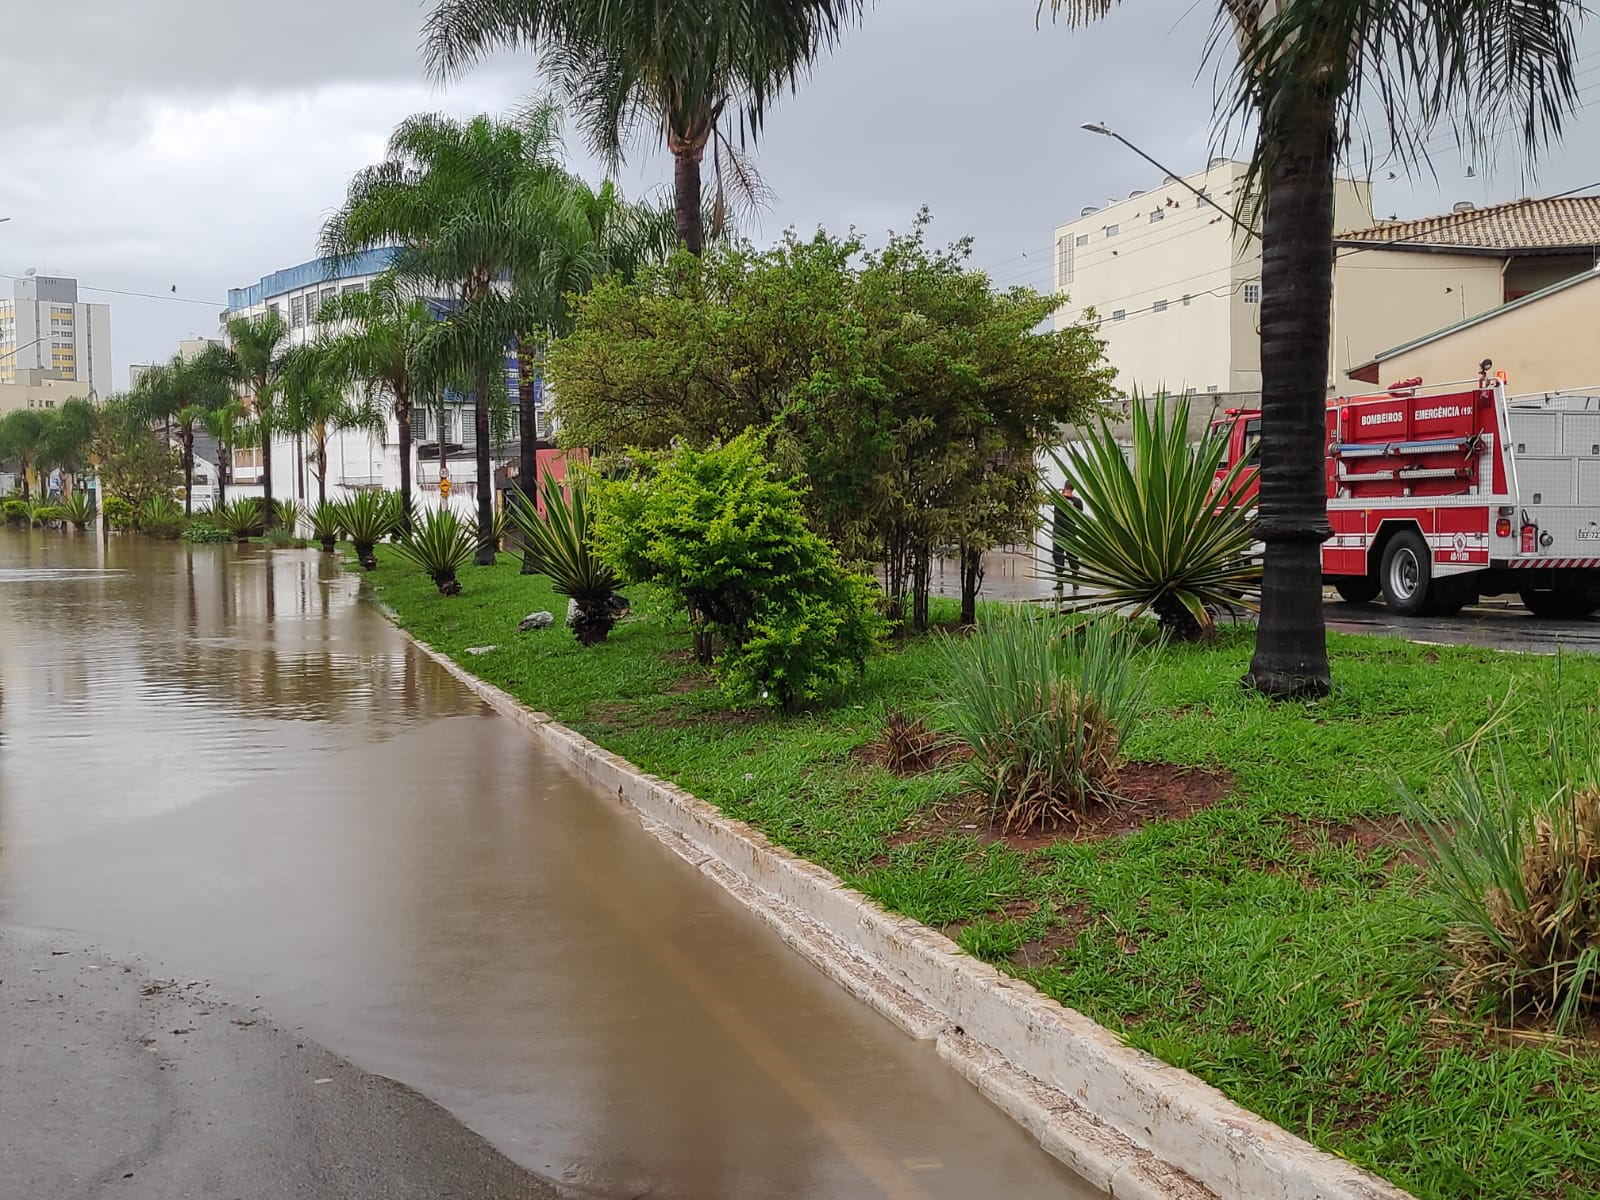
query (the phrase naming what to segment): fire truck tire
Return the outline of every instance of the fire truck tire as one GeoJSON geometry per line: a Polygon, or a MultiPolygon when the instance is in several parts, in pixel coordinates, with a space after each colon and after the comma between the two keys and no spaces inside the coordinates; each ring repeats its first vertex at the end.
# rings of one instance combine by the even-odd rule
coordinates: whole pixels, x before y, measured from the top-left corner
{"type": "Polygon", "coordinates": [[[1589,616],[1600,607],[1600,596],[1588,590],[1564,589],[1521,589],[1518,594],[1521,601],[1531,614],[1538,617],[1564,619],[1577,619],[1589,616]]]}
{"type": "Polygon", "coordinates": [[[1428,608],[1432,583],[1432,555],[1422,537],[1412,530],[1403,530],[1394,535],[1385,547],[1380,570],[1380,584],[1387,607],[1402,616],[1420,615],[1428,608]]]}
{"type": "Polygon", "coordinates": [[[1377,598],[1381,590],[1378,580],[1369,576],[1346,576],[1335,579],[1333,585],[1336,592],[1344,602],[1352,604],[1368,604],[1377,598]]]}

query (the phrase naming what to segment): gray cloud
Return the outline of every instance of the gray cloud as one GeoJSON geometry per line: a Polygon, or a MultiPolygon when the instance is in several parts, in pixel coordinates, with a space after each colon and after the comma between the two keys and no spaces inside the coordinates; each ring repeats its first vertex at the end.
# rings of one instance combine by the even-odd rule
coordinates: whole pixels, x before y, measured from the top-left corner
{"type": "MultiPolygon", "coordinates": [[[[443,89],[426,80],[416,51],[424,5],[410,0],[282,0],[270,6],[195,0],[83,0],[72,6],[29,5],[14,15],[0,57],[15,100],[0,199],[0,273],[28,268],[78,276],[84,284],[166,296],[155,301],[108,295],[117,365],[166,355],[181,335],[212,331],[225,290],[312,256],[321,219],[339,200],[351,172],[378,156],[388,130],[409,112],[430,108],[465,113],[506,108],[539,86],[528,57],[504,55],[443,89]]],[[[768,239],[785,227],[858,227],[871,238],[907,225],[921,203],[933,207],[936,237],[975,236],[975,259],[1000,281],[1049,286],[1052,228],[1078,209],[1153,183],[1156,172],[1120,146],[1079,130],[1084,121],[1105,121],[1177,171],[1198,170],[1212,151],[1213,76],[1201,68],[1212,6],[1179,0],[1129,4],[1089,30],[1034,24],[1033,0],[880,0],[864,22],[771,117],[756,159],[779,199],[753,232],[768,239]]],[[[1376,176],[1379,213],[1424,214],[1464,198],[1483,203],[1578,186],[1600,178],[1600,125],[1586,109],[1534,182],[1521,178],[1509,140],[1468,179],[1465,161],[1441,140],[1436,179],[1376,176]]],[[[621,181],[633,193],[665,186],[672,172],[663,154],[639,147],[621,181]]],[[[1600,97],[1600,65],[1579,79],[1590,99],[1600,97]]],[[[597,177],[599,169],[574,143],[574,163],[597,177]]]]}

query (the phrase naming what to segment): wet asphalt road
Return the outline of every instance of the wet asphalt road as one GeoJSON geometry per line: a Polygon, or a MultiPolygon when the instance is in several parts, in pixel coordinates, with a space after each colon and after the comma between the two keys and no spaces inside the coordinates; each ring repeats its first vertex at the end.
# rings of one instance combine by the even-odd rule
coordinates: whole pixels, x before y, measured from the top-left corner
{"type": "Polygon", "coordinates": [[[1554,620],[1533,617],[1515,601],[1492,599],[1449,618],[1403,618],[1394,616],[1381,604],[1353,605],[1331,600],[1324,609],[1329,629],[1341,632],[1399,637],[1418,642],[1475,646],[1525,653],[1600,653],[1600,619],[1554,620]]]}
{"type": "Polygon", "coordinates": [[[137,1200],[282,1200],[296,1196],[326,1200],[555,1200],[564,1193],[506,1158],[432,1102],[395,1082],[363,1072],[251,1011],[220,1002],[202,982],[162,981],[89,950],[73,939],[0,930],[0,1194],[18,1199],[137,1200]]]}

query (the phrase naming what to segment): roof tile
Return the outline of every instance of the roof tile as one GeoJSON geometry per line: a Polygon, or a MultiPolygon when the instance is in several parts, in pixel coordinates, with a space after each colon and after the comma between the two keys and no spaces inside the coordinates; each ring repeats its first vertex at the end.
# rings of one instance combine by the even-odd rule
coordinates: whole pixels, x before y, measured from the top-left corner
{"type": "Polygon", "coordinates": [[[1399,243],[1480,250],[1539,251],[1600,246],[1600,196],[1577,196],[1546,199],[1528,199],[1409,221],[1396,221],[1337,235],[1339,243],[1368,243],[1375,247],[1399,243]]]}

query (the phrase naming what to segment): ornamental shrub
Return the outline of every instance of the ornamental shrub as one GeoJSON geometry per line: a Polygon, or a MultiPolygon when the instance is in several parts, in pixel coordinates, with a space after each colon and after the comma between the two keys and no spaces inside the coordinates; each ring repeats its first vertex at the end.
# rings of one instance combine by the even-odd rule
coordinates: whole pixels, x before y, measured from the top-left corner
{"type": "Polygon", "coordinates": [[[790,711],[834,693],[859,674],[882,634],[883,622],[871,602],[871,581],[845,570],[835,549],[805,523],[801,492],[777,475],[750,433],[706,450],[682,449],[643,463],[637,475],[604,485],[592,534],[597,552],[626,580],[659,584],[680,598],[700,634],[722,638],[718,675],[725,694],[733,701],[758,700],[790,711]]]}
{"type": "Polygon", "coordinates": [[[124,530],[134,527],[134,507],[128,500],[119,496],[111,496],[106,499],[104,507],[106,521],[112,529],[124,530]]]}
{"type": "Polygon", "coordinates": [[[30,518],[28,504],[19,497],[7,497],[0,505],[0,512],[7,524],[20,525],[27,524],[30,518]]]}

